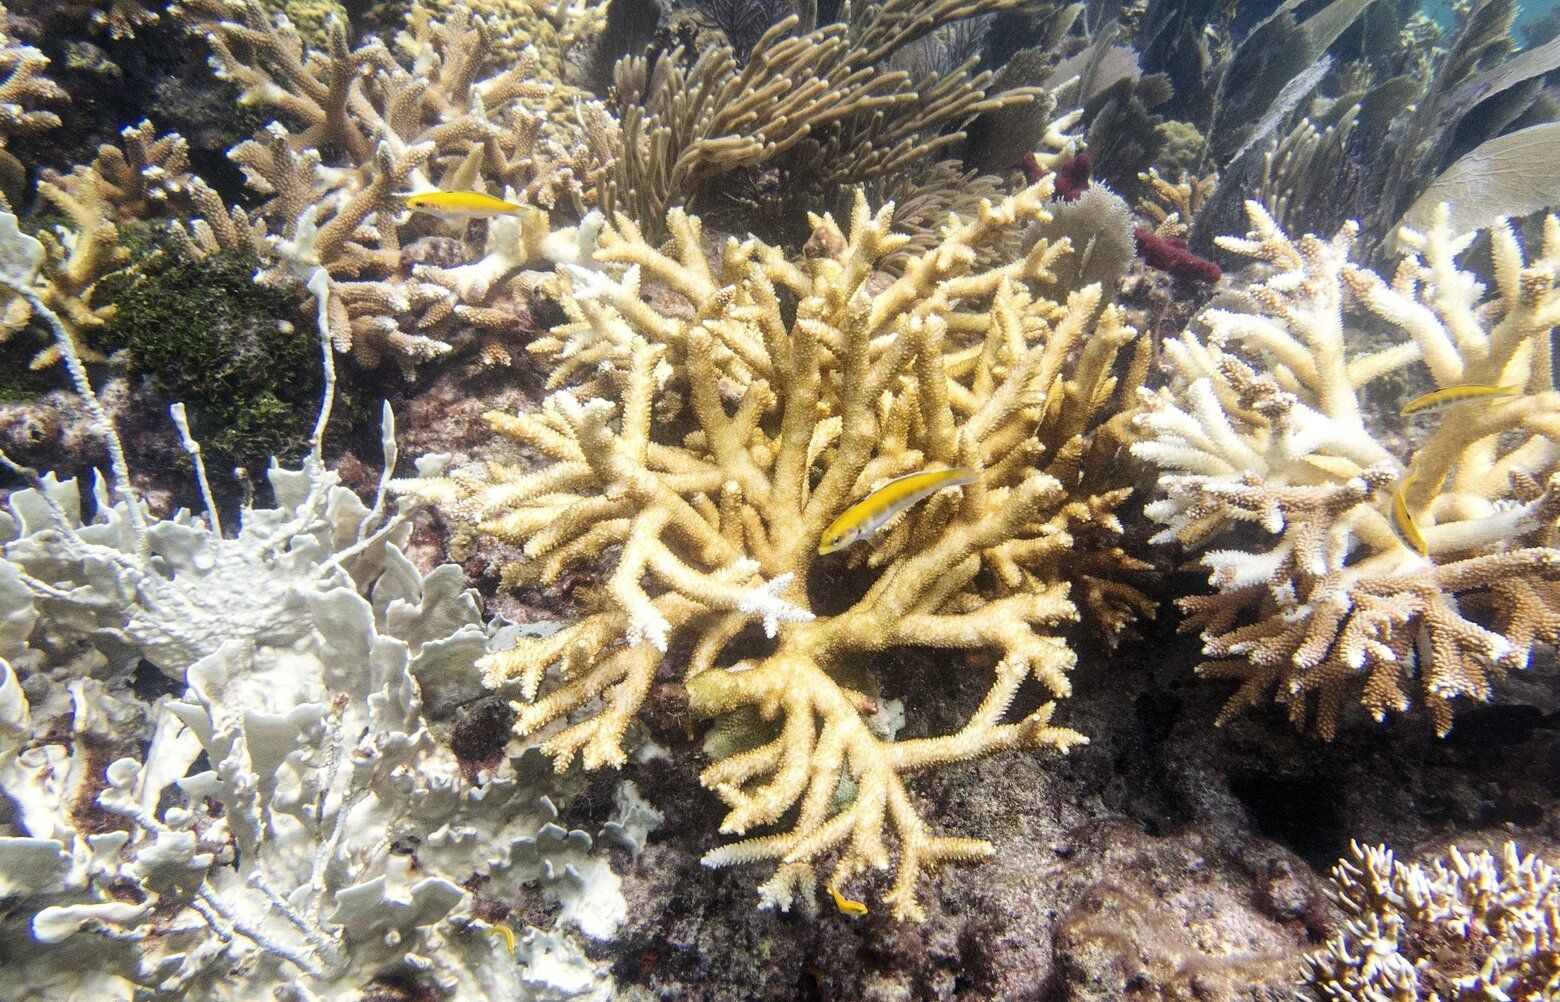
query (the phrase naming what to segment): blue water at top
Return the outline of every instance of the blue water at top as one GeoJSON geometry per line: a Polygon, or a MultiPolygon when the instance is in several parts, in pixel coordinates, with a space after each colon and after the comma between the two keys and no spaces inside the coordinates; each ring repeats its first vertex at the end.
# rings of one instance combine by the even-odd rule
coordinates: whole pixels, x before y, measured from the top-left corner
{"type": "MultiPolygon", "coordinates": [[[[1520,39],[1520,30],[1523,25],[1544,15],[1554,8],[1560,0],[1518,0],[1518,15],[1516,25],[1520,39]]],[[[1443,25],[1450,26],[1454,20],[1451,13],[1451,4],[1445,0],[1423,0],[1423,9],[1443,25]]]]}

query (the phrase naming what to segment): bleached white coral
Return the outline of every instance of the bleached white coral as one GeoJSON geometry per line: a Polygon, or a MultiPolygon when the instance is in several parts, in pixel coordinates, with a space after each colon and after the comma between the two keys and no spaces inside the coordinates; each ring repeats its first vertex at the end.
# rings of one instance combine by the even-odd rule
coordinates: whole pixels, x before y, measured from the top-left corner
{"type": "Polygon", "coordinates": [[[1548,220],[1542,251],[1527,260],[1509,227],[1493,229],[1493,293],[1457,263],[1473,237],[1449,233],[1444,212],[1429,233],[1404,232],[1409,253],[1390,282],[1349,259],[1357,227],[1349,223],[1333,239],[1287,237],[1260,206],[1249,202],[1252,232],[1223,246],[1263,261],[1267,276],[1246,288],[1250,305],[1205,311],[1206,339],[1191,331],[1165,345],[1173,385],[1147,396],[1133,453],[1161,468],[1161,496],[1146,512],[1166,527],[1154,540],[1198,548],[1217,593],[1182,600],[1212,659],[1199,672],[1241,682],[1220,721],[1272,695],[1295,721],[1331,736],[1345,702],[1356,697],[1379,720],[1389,713],[1421,709],[1444,734],[1458,699],[1486,700],[1504,671],[1525,666],[1533,646],[1560,634],[1560,551],[1555,548],[1560,401],[1550,362],[1553,329],[1560,320],[1560,221],[1548,220]],[[1472,395],[1443,415],[1432,415],[1434,430],[1411,455],[1367,422],[1367,387],[1384,376],[1421,364],[1437,388],[1472,395]],[[1401,340],[1369,351],[1350,326],[1362,318],[1402,334],[1401,340]],[[1250,539],[1233,535],[1243,525],[1259,531],[1250,539]]]}
{"type": "Polygon", "coordinates": [[[1399,862],[1387,847],[1352,845],[1351,856],[1333,867],[1331,896],[1347,917],[1343,928],[1324,948],[1310,955],[1307,983],[1319,997],[1336,1002],[1378,1002],[1386,999],[1446,1002],[1457,999],[1493,999],[1511,1002],[1543,1002],[1560,996],[1560,871],[1535,855],[1521,855],[1515,843],[1506,842],[1500,854],[1451,848],[1447,858],[1437,858],[1424,865],[1399,862]]]}
{"type": "MultiPolygon", "coordinates": [[[[291,984],[289,998],[358,998],[377,978],[406,977],[457,997],[526,999],[525,977],[499,938],[486,935],[496,902],[503,912],[536,885],[563,904],[562,917],[592,936],[609,936],[624,910],[616,878],[584,833],[561,828],[549,794],[562,792],[550,769],[535,760],[502,761],[477,785],[449,747],[448,730],[424,717],[418,674],[439,677],[485,653],[491,639],[453,567],[423,577],[388,539],[376,570],[358,585],[348,576],[297,577],[281,591],[257,589],[250,601],[273,603],[276,631],[224,638],[213,652],[188,665],[186,696],[146,705],[118,688],[128,671],[89,661],[118,682],[80,677],[66,684],[70,705],[50,708],[55,686],[38,651],[22,653],[37,668],[28,677],[43,698],[37,719],[11,665],[0,667],[0,789],[16,808],[21,829],[0,839],[6,896],[31,895],[12,904],[12,942],[23,919],[36,947],[17,956],[5,997],[26,998],[28,982],[60,988],[66,967],[83,951],[96,957],[92,997],[130,999],[137,985],[162,997],[250,998],[291,984]],[[69,741],[40,744],[37,736],[65,725],[69,741]],[[484,905],[462,886],[481,882],[484,905]],[[127,751],[110,763],[105,748],[127,751]],[[210,767],[190,772],[202,754],[210,767]]],[[[44,595],[31,632],[52,642],[77,635],[53,622],[52,608],[69,618],[78,607],[44,595]]],[[[204,528],[184,519],[151,527],[198,537],[204,528]]],[[[269,512],[282,525],[297,520],[296,498],[269,512]]],[[[365,510],[334,525],[351,536],[365,524],[365,510]]],[[[7,598],[17,598],[18,564],[6,561],[7,598]]],[[[334,477],[319,470],[294,485],[309,497],[309,479],[334,477]]],[[[12,508],[25,508],[36,499],[22,491],[12,508]]],[[[286,477],[272,475],[285,499],[286,477]]],[[[6,623],[27,618],[11,608],[6,623]]],[[[56,488],[67,501],[74,485],[56,488]]]]}
{"type": "MultiPolygon", "coordinates": [[[[572,784],[511,739],[510,718],[485,723],[477,708],[454,720],[456,707],[480,693],[474,661],[509,644],[518,627],[487,623],[454,565],[423,575],[403,553],[410,527],[381,490],[367,507],[324,466],[319,448],[335,385],[328,332],[320,323],[327,391],[310,452],[299,471],[270,470],[275,508],[245,508],[236,536],[224,536],[199,453],[177,408],[175,422],[192,457],[209,513],[158,519],[131,486],[122,449],[63,330],[54,324],[63,358],[110,449],[113,493],[99,477],[88,519],[77,486],[7,464],[33,481],[0,516],[0,929],[0,996],[9,999],[287,998],[299,1000],[368,998],[395,983],[453,998],[610,998],[610,979],[566,939],[565,923],[592,937],[610,936],[625,912],[619,882],[586,833],[559,826],[556,802],[572,784]],[[501,918],[537,894],[560,905],[558,927],[517,937],[501,918]],[[181,698],[145,696],[144,660],[184,685],[181,698]]],[[[0,229],[0,283],[18,291],[37,261],[25,241],[0,229]]],[[[641,801],[622,790],[622,816],[602,834],[633,843],[659,820],[641,801]]],[[[388,410],[383,425],[386,471],[397,461],[388,410]]],[[[436,472],[443,463],[429,456],[419,472],[436,472]]]]}

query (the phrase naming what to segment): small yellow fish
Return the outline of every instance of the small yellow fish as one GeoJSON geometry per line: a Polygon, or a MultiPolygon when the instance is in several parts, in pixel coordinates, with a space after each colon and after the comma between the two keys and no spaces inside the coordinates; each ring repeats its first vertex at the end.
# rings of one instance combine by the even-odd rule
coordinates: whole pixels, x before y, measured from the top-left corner
{"type": "Polygon", "coordinates": [[[1394,492],[1392,502],[1392,519],[1397,532],[1409,546],[1423,557],[1428,557],[1428,544],[1408,509],[1405,496],[1407,490],[1414,480],[1416,475],[1410,473],[1394,492]]]}
{"type": "Polygon", "coordinates": [[[504,944],[511,955],[515,953],[516,936],[512,928],[504,924],[496,924],[486,931],[488,935],[498,937],[504,944]]]}
{"type": "Polygon", "coordinates": [[[1479,384],[1458,384],[1433,391],[1414,398],[1401,408],[1401,416],[1406,417],[1443,408],[1476,399],[1517,395],[1521,393],[1520,387],[1479,384]]]}
{"type": "Polygon", "coordinates": [[[864,903],[844,897],[832,883],[826,886],[839,912],[850,917],[858,917],[868,914],[869,909],[864,903]]]}
{"type": "Polygon", "coordinates": [[[409,209],[427,213],[450,219],[488,218],[522,212],[524,206],[491,196],[471,191],[427,191],[402,195],[409,209]]]}
{"type": "Polygon", "coordinates": [[[873,534],[900,512],[945,487],[969,484],[976,480],[975,472],[965,467],[914,473],[891,480],[845,511],[825,531],[818,545],[819,555],[835,552],[873,534]]]}
{"type": "Polygon", "coordinates": [[[1321,471],[1343,480],[1347,480],[1359,475],[1363,471],[1359,465],[1348,459],[1322,454],[1313,454],[1302,457],[1303,461],[1321,471]]]}

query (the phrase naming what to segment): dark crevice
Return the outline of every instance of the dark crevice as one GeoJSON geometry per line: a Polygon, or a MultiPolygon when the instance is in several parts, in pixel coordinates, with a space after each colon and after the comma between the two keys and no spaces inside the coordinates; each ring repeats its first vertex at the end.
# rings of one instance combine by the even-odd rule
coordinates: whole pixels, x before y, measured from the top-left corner
{"type": "Polygon", "coordinates": [[[1322,777],[1280,777],[1258,773],[1244,773],[1231,776],[1230,790],[1243,805],[1261,834],[1286,846],[1320,871],[1324,871],[1348,850],[1350,833],[1339,811],[1336,786],[1322,777]]]}

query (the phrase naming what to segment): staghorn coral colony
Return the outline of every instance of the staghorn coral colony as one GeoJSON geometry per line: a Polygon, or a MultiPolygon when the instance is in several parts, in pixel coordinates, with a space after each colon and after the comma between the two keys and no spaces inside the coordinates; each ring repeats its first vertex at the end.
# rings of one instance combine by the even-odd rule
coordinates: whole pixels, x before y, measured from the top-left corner
{"type": "Polygon", "coordinates": [[[0,998],[25,999],[1162,998],[1166,999],[1560,999],[1555,858],[1560,858],[1560,400],[1553,351],[1560,310],[1560,107],[1554,22],[1509,0],[1280,2],[969,0],[480,0],[8,0],[0,32],[0,998]],[[916,473],[938,486],[882,511],[916,473]]]}

